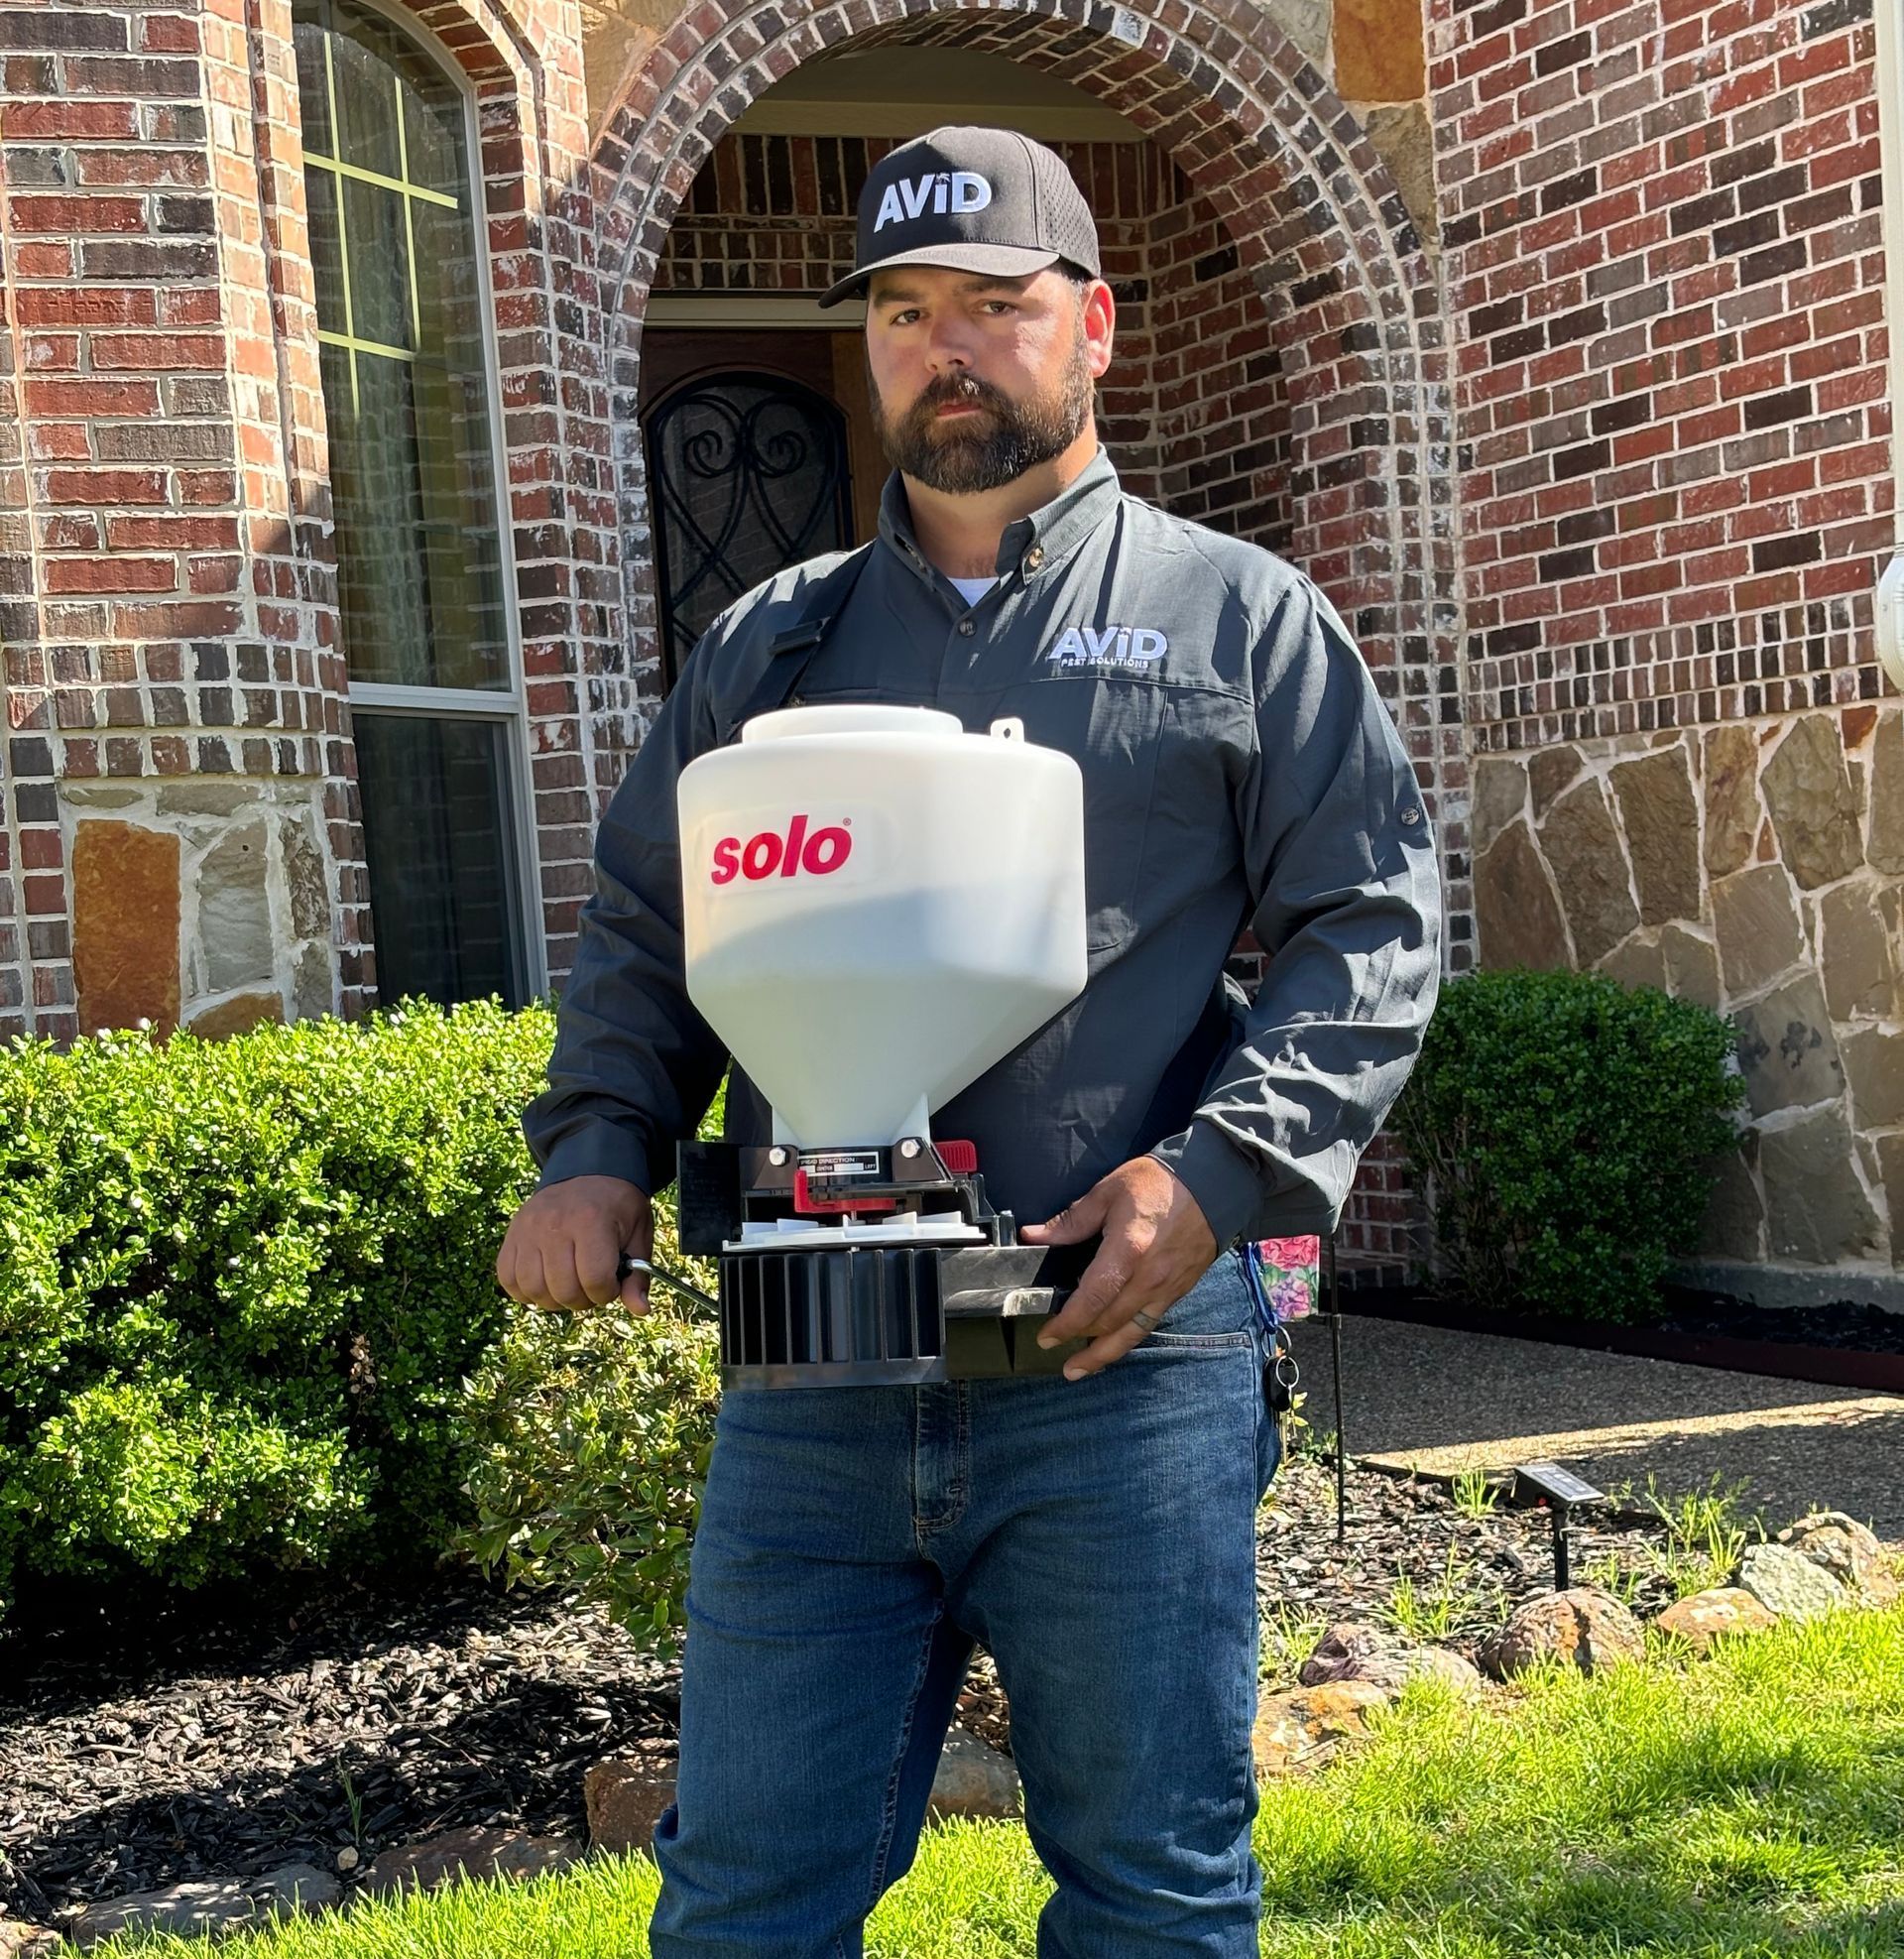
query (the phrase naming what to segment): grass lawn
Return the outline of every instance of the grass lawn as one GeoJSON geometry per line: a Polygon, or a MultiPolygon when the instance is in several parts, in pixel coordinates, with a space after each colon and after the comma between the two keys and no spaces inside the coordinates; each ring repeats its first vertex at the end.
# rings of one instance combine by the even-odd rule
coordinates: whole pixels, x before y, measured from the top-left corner
{"type": "MultiPolygon", "coordinates": [[[[1473,1709],[1419,1688],[1381,1722],[1370,1743],[1318,1776],[1268,1786],[1254,1839],[1266,1881],[1261,1952],[1275,1959],[1897,1959],[1904,1954],[1904,1607],[1766,1633],[1700,1663],[1667,1658],[1592,1680],[1556,1673],[1473,1709]]],[[[230,1959],[642,1959],[656,1875],[648,1861],[602,1862],[529,1887],[478,1887],[290,1925],[225,1946],[230,1959]]],[[[1035,1953],[1034,1919],[1048,1887],[1020,1826],[968,1824],[930,1831],[914,1870],[883,1902],[869,1927],[868,1952],[882,1959],[1000,1959],[1035,1953]]],[[[203,1953],[201,1943],[152,1939],[97,1948],[108,1956],[203,1953]]]]}

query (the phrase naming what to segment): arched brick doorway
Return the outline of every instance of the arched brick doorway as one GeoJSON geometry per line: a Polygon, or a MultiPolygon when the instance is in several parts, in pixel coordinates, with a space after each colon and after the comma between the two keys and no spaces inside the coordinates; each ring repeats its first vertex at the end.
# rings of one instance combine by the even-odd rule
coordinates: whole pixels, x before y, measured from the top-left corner
{"type": "MultiPolygon", "coordinates": [[[[847,43],[923,42],[982,50],[1046,71],[1088,92],[1136,126],[1218,218],[1241,280],[1235,331],[1258,331],[1274,352],[1287,449],[1270,536],[1249,527],[1314,576],[1346,615],[1402,731],[1443,835],[1455,967],[1466,966],[1471,942],[1448,373],[1437,279],[1385,166],[1320,74],[1249,0],[1145,0],[1117,8],[1041,0],[1007,8],[879,0],[780,0],[766,8],[709,0],[682,18],[634,74],[596,149],[595,188],[608,326],[629,655],[618,721],[631,747],[658,686],[659,661],[645,456],[636,415],[645,317],[675,218],[715,145],[756,99],[804,61],[847,43]]],[[[1391,1166],[1370,1163],[1348,1243],[1351,1252],[1396,1255],[1404,1202],[1391,1166]]]]}

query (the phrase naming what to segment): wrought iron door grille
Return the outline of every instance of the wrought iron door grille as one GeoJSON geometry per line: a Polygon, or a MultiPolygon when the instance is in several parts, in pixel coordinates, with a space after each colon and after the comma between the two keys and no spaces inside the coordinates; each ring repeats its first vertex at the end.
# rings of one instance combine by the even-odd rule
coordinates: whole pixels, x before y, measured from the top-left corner
{"type": "Polygon", "coordinates": [[[668,394],[648,419],[646,436],[656,526],[658,582],[664,665],[670,685],[698,638],[730,602],[785,566],[850,544],[850,490],[844,418],[837,406],[804,385],[771,373],[748,371],[699,377],[668,394]]]}

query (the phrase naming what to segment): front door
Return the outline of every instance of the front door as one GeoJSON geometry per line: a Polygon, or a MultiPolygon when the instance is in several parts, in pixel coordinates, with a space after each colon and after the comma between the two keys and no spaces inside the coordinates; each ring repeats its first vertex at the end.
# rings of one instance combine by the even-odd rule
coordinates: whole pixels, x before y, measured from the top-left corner
{"type": "Polygon", "coordinates": [[[883,468],[869,411],[861,335],[857,332],[653,328],[645,338],[641,416],[648,461],[664,676],[670,687],[693,645],[718,614],[742,594],[788,565],[857,544],[874,533],[883,468]]]}

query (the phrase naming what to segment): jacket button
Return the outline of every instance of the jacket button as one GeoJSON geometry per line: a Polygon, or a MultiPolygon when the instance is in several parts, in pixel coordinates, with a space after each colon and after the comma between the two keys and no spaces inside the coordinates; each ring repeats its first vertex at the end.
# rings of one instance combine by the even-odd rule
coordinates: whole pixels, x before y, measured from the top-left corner
{"type": "Polygon", "coordinates": [[[1418,807],[1411,805],[1402,809],[1399,813],[1399,819],[1404,826],[1412,826],[1420,821],[1422,812],[1418,807]]]}
{"type": "Polygon", "coordinates": [[[1026,551],[1022,560],[1023,570],[1028,574],[1037,571],[1043,562],[1044,554],[1041,547],[1034,546],[1026,551]]]}
{"type": "Polygon", "coordinates": [[[957,630],[961,636],[970,637],[975,633],[975,625],[969,618],[958,621],[957,630]]]}

